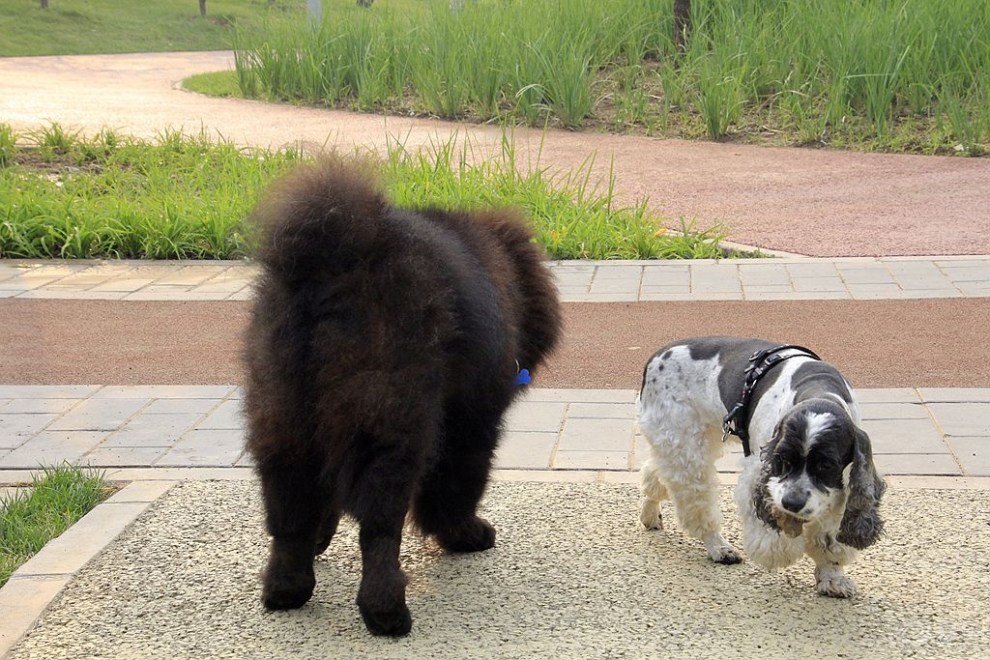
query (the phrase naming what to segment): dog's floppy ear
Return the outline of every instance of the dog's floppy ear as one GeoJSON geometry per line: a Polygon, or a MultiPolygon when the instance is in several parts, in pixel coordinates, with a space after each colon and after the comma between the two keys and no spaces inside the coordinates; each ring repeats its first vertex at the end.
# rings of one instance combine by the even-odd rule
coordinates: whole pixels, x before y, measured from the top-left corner
{"type": "Polygon", "coordinates": [[[768,487],[768,482],[772,474],[772,458],[781,437],[782,429],[782,422],[778,422],[774,430],[770,441],[762,447],[760,456],[761,464],[760,476],[754,487],[752,495],[755,515],[770,528],[776,531],[782,531],[779,525],[773,516],[771,510],[771,498],[768,487]]]}
{"type": "Polygon", "coordinates": [[[856,429],[852,465],[849,478],[849,493],[837,540],[841,543],[859,549],[863,549],[875,543],[883,532],[884,522],[879,514],[878,505],[887,486],[877,472],[873,463],[870,439],[867,434],[860,429],[856,429]]]}

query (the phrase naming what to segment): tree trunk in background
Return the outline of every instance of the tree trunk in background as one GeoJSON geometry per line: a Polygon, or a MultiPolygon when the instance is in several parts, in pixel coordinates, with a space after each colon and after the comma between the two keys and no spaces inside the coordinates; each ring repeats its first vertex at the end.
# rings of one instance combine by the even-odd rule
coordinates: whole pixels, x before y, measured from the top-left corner
{"type": "Polygon", "coordinates": [[[678,53],[682,53],[686,51],[686,44],[687,38],[691,30],[691,0],[673,0],[673,35],[674,43],[678,53]]]}
{"type": "Polygon", "coordinates": [[[40,3],[40,7],[43,9],[48,9],[49,7],[49,1],[47,0],[41,0],[40,3]]]}
{"type": "Polygon", "coordinates": [[[199,0],[199,6],[201,18],[206,16],[206,0],[199,0]]]}

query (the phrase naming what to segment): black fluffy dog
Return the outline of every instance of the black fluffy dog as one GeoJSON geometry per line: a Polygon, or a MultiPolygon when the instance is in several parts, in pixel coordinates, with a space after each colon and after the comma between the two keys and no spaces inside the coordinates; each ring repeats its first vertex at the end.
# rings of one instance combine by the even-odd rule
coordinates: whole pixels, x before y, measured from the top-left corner
{"type": "Polygon", "coordinates": [[[314,557],[328,547],[343,513],[359,521],[362,576],[357,602],[368,629],[375,634],[404,635],[412,626],[405,600],[405,578],[397,557],[407,511],[423,533],[431,535],[449,552],[481,551],[494,546],[495,528],[475,514],[487,482],[503,415],[517,392],[519,370],[536,368],[556,345],[561,321],[555,286],[526,225],[514,212],[410,211],[392,207],[378,190],[366,164],[330,159],[295,171],[275,186],[254,214],[263,234],[258,258],[263,267],[247,339],[246,411],[249,447],[260,476],[272,546],[263,586],[263,603],[269,609],[298,608],[310,599],[315,588],[314,557]]]}

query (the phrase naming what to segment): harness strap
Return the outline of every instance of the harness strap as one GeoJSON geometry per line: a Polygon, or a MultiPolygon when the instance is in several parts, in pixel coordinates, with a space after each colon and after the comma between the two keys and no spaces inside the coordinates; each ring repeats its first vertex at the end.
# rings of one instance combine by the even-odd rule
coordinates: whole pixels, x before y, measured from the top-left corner
{"type": "Polygon", "coordinates": [[[752,395],[760,379],[778,364],[793,357],[810,357],[815,360],[822,360],[819,356],[811,350],[799,345],[782,345],[765,349],[753,353],[745,370],[747,376],[742,389],[740,399],[723,419],[723,438],[728,435],[735,435],[740,438],[743,448],[744,456],[748,457],[752,453],[750,449],[748,423],[750,413],[749,409],[752,395]],[[792,350],[799,351],[784,355],[779,354],[786,350],[792,350]]]}

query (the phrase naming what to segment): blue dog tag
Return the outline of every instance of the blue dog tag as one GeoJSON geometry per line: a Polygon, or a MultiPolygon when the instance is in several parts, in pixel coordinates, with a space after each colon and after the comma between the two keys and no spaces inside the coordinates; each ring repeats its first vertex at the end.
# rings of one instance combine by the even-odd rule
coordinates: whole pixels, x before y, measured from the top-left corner
{"type": "Polygon", "coordinates": [[[516,386],[523,386],[531,384],[531,379],[530,372],[526,369],[520,369],[517,375],[515,382],[516,386]]]}

